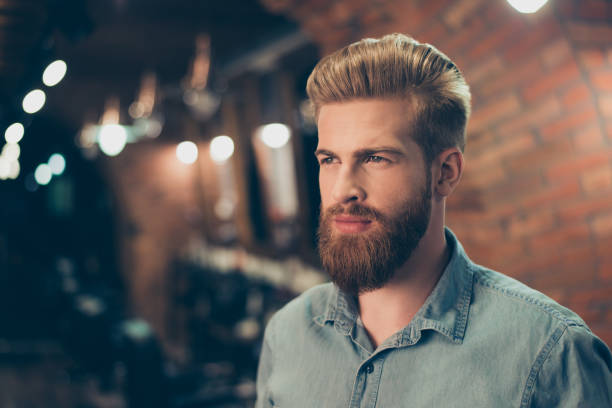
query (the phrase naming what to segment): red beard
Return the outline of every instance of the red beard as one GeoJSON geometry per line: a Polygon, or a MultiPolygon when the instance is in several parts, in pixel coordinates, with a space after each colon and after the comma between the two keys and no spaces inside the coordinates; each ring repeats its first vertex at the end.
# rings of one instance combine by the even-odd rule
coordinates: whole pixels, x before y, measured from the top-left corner
{"type": "Polygon", "coordinates": [[[393,276],[396,270],[407,261],[425,233],[429,223],[431,207],[431,189],[428,182],[427,187],[417,199],[406,204],[397,215],[385,216],[375,209],[356,204],[345,207],[339,204],[322,211],[318,233],[318,248],[324,269],[328,272],[332,280],[341,290],[354,295],[383,287],[393,276]],[[342,214],[360,217],[372,221],[372,226],[367,232],[356,234],[342,234],[334,231],[332,226],[334,216],[342,214]]]}

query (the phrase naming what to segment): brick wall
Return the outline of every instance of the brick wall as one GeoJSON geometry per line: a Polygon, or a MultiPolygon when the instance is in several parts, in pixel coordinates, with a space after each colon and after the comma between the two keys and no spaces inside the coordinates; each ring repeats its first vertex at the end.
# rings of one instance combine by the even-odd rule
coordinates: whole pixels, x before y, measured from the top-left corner
{"type": "Polygon", "coordinates": [[[284,14],[297,21],[312,37],[324,54],[357,39],[393,32],[407,33],[422,41],[434,44],[453,59],[463,71],[472,88],[474,109],[469,128],[465,176],[457,192],[449,201],[447,222],[455,230],[473,259],[517,278],[546,293],[579,313],[608,344],[612,344],[612,2],[604,0],[559,0],[549,3],[535,15],[521,15],[501,0],[260,0],[271,11],[284,14]]]}

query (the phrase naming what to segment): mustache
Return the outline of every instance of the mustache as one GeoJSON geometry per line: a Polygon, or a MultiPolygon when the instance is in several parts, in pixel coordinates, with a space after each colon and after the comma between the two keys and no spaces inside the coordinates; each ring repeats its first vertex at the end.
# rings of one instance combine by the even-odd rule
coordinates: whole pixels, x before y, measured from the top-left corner
{"type": "Polygon", "coordinates": [[[378,211],[372,208],[358,204],[352,204],[348,206],[345,206],[341,204],[337,204],[330,207],[325,211],[325,216],[329,217],[337,215],[348,215],[365,218],[372,220],[380,221],[384,219],[384,216],[378,211]]]}

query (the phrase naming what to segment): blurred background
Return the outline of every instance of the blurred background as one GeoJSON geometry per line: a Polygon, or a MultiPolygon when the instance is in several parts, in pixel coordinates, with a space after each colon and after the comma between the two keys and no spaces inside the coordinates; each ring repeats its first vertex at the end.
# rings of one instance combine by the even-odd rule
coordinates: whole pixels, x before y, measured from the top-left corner
{"type": "Polygon", "coordinates": [[[398,31],[437,46],[459,65],[472,88],[474,111],[469,125],[465,177],[448,205],[447,221],[473,260],[521,280],[578,312],[598,336],[612,345],[612,0],[163,0],[0,0],[0,407],[252,407],[255,396],[254,382],[261,338],[267,318],[291,298],[326,279],[319,266],[314,244],[319,206],[315,150],[317,128],[305,94],[306,79],[319,58],[352,41],[398,31]]]}

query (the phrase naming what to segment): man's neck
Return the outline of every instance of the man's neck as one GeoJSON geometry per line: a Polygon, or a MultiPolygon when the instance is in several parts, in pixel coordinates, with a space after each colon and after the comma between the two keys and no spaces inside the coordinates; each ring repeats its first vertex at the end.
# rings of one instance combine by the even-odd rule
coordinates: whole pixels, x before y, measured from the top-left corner
{"type": "Polygon", "coordinates": [[[450,253],[446,241],[443,228],[429,229],[409,259],[386,285],[382,288],[359,295],[360,317],[375,349],[389,337],[409,324],[412,319],[424,303],[438,281],[449,259],[450,253]]]}

